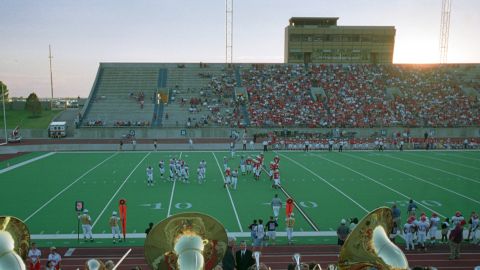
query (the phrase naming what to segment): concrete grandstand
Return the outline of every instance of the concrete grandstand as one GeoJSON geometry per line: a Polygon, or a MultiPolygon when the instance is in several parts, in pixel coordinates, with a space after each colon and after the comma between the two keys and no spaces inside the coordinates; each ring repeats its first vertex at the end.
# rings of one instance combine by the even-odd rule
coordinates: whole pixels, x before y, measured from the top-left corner
{"type": "MultiPolygon", "coordinates": [[[[480,65],[343,65],[337,64],[299,65],[277,64],[235,64],[233,69],[226,70],[224,64],[181,63],[177,64],[155,63],[101,63],[87,103],[80,114],[78,124],[81,129],[94,127],[99,128],[126,127],[159,129],[172,128],[209,128],[213,127],[234,128],[287,128],[291,129],[306,128],[348,128],[352,129],[391,128],[474,128],[480,126],[480,65]]],[[[154,137],[151,130],[144,137],[154,137]]],[[[84,130],[76,133],[89,133],[84,130]]]]}

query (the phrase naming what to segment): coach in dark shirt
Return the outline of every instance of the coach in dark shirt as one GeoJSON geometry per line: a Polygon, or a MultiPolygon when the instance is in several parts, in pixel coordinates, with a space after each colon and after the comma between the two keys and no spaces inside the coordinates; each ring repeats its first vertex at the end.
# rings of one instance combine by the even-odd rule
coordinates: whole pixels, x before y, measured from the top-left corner
{"type": "Polygon", "coordinates": [[[236,266],[237,270],[246,270],[255,263],[255,262],[252,256],[252,251],[248,250],[246,247],[246,243],[247,242],[243,241],[240,244],[240,248],[241,249],[236,252],[236,266]]]}
{"type": "Polygon", "coordinates": [[[227,249],[225,255],[222,260],[222,266],[223,270],[234,270],[235,268],[235,254],[233,253],[233,249],[235,245],[235,238],[229,238],[228,240],[228,244],[227,249]]]}

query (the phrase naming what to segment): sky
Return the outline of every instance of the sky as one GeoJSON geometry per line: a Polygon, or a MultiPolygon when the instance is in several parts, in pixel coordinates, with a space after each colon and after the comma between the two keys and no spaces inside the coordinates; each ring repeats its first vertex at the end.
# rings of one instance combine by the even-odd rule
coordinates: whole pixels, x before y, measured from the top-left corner
{"type": "MultiPolygon", "coordinates": [[[[52,0],[0,0],[0,78],[9,88],[10,96],[25,97],[33,91],[40,97],[50,97],[50,82],[48,48],[51,43],[52,51],[54,97],[88,97],[100,62],[225,62],[225,0],[219,0],[52,0]]],[[[284,31],[290,17],[339,17],[338,25],[370,25],[395,26],[396,32],[394,54],[394,63],[437,63],[439,59],[439,42],[442,0],[234,0],[233,23],[233,62],[282,63],[284,52],[284,31]]],[[[448,63],[480,63],[480,0],[452,0],[448,63]]]]}

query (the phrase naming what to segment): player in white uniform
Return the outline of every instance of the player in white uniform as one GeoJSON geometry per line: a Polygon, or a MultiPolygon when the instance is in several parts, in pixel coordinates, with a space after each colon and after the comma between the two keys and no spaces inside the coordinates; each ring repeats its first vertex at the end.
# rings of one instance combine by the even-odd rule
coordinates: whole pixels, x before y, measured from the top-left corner
{"type": "Polygon", "coordinates": [[[471,238],[472,243],[477,244],[478,239],[477,234],[477,233],[479,226],[479,216],[475,213],[477,212],[472,212],[469,223],[470,223],[470,226],[467,240],[471,240],[469,239],[471,238]]]}
{"type": "Polygon", "coordinates": [[[202,160],[200,163],[200,167],[203,168],[204,178],[205,180],[206,175],[206,171],[207,165],[205,160],[202,160]]]}
{"type": "Polygon", "coordinates": [[[186,183],[190,183],[189,180],[189,168],[188,164],[184,164],[182,172],[184,180],[186,183]]]}
{"type": "Polygon", "coordinates": [[[149,186],[153,186],[153,168],[150,166],[148,166],[146,170],[147,178],[147,185],[149,186]]]}
{"type": "Polygon", "coordinates": [[[451,223],[452,223],[454,228],[462,221],[464,221],[464,218],[460,211],[457,211],[453,217],[451,219],[451,223]]]}
{"type": "Polygon", "coordinates": [[[233,188],[234,189],[236,190],[237,189],[238,175],[238,170],[236,169],[232,172],[231,179],[232,183],[231,184],[233,188]]]}
{"type": "Polygon", "coordinates": [[[174,159],[170,159],[169,168],[170,181],[174,181],[175,173],[175,161],[174,159]]]}
{"type": "Polygon", "coordinates": [[[430,230],[429,228],[430,242],[433,246],[434,245],[436,241],[438,226],[440,223],[440,219],[436,213],[433,213],[431,218],[430,219],[430,230]]]}
{"type": "Polygon", "coordinates": [[[275,195],[271,202],[271,206],[273,211],[273,213],[275,220],[278,220],[279,211],[282,206],[282,201],[278,198],[278,194],[275,194],[275,195]]]}
{"type": "Polygon", "coordinates": [[[82,226],[82,228],[85,242],[87,239],[87,235],[92,243],[94,241],[93,239],[91,222],[91,218],[88,214],[88,210],[86,209],[84,209],[83,214],[78,216],[79,219],[82,226]]]}
{"type": "Polygon", "coordinates": [[[122,240],[120,234],[120,229],[119,227],[120,219],[117,215],[117,212],[113,210],[112,215],[109,220],[109,224],[111,228],[113,240],[114,245],[116,242],[116,238],[118,238],[118,241],[121,242],[122,240]]]}
{"type": "Polygon", "coordinates": [[[233,142],[231,142],[230,145],[231,158],[233,159],[235,155],[235,143],[233,142]]]}
{"type": "Polygon", "coordinates": [[[164,160],[160,160],[158,165],[159,167],[160,175],[162,179],[164,178],[165,170],[165,164],[164,160]]]}
{"type": "Polygon", "coordinates": [[[242,174],[242,175],[246,175],[246,162],[244,156],[241,156],[240,163],[240,170],[242,174]]]}
{"type": "Polygon", "coordinates": [[[228,160],[226,156],[225,155],[223,159],[224,171],[226,171],[228,167],[228,160]]]}
{"type": "Polygon", "coordinates": [[[430,225],[428,221],[427,220],[426,216],[422,216],[417,224],[417,235],[418,239],[417,240],[420,245],[420,249],[421,248],[425,251],[426,251],[426,247],[425,244],[426,238],[430,225]]]}
{"type": "Polygon", "coordinates": [[[407,222],[404,226],[404,232],[405,236],[406,248],[407,251],[411,249],[414,250],[413,238],[413,234],[415,230],[415,226],[412,218],[409,218],[407,222]]]}
{"type": "Polygon", "coordinates": [[[276,169],[273,173],[273,183],[272,188],[276,188],[280,187],[280,174],[278,169],[276,169]]]}

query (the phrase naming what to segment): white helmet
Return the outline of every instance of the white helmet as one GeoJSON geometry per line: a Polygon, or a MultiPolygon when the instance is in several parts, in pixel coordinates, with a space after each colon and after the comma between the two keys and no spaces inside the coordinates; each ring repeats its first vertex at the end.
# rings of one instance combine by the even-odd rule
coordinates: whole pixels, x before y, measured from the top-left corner
{"type": "Polygon", "coordinates": [[[116,210],[115,212],[114,210],[112,213],[113,216],[116,216],[117,214],[116,210]]]}
{"type": "Polygon", "coordinates": [[[84,213],[88,213],[88,209],[84,209],[83,212],[84,213]]]}

